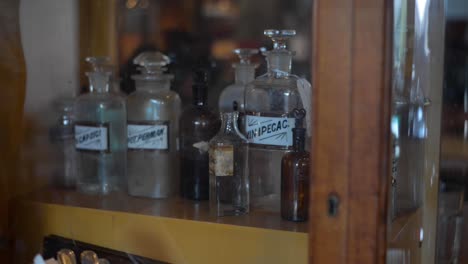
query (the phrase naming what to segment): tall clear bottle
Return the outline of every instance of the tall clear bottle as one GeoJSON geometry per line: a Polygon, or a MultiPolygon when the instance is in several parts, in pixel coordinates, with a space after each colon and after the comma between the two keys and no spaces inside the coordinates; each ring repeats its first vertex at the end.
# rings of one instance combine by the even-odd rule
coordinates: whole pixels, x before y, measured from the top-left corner
{"type": "Polygon", "coordinates": [[[295,30],[265,30],[264,34],[272,39],[274,45],[274,49],[264,53],[268,66],[268,72],[257,78],[247,86],[245,93],[245,107],[246,123],[244,132],[249,141],[249,169],[251,197],[251,206],[267,210],[279,212],[280,208],[281,178],[281,160],[285,153],[291,149],[293,139],[292,130],[296,124],[292,113],[293,109],[298,108],[310,109],[310,98],[304,95],[304,84],[309,82],[291,74],[291,64],[294,53],[286,49],[286,41],[295,35],[295,30]]]}
{"type": "Polygon", "coordinates": [[[258,53],[258,49],[236,49],[232,51],[239,56],[240,62],[232,65],[235,70],[235,83],[228,86],[223,90],[220,96],[219,101],[219,108],[220,112],[232,112],[232,102],[236,101],[238,105],[239,112],[242,113],[244,112],[244,97],[245,89],[247,84],[254,80],[255,76],[255,68],[258,66],[250,63],[250,57],[258,53]]]}
{"type": "Polygon", "coordinates": [[[109,65],[109,59],[101,57],[89,57],[85,60],[92,65],[93,71],[86,73],[89,79],[89,92],[78,97],[75,102],[75,147],[77,151],[77,187],[79,191],[92,194],[106,194],[112,191],[126,190],[126,186],[125,182],[127,157],[127,145],[126,108],[124,99],[122,97],[109,93],[109,77],[111,73],[109,65]]]}
{"type": "Polygon", "coordinates": [[[170,62],[169,58],[160,52],[143,52],[134,59],[134,63],[140,66],[141,74],[132,77],[136,82],[136,91],[127,97],[128,168],[128,186],[130,195],[158,198],[168,197],[175,193],[177,187],[179,175],[179,168],[177,152],[178,148],[179,119],[181,110],[181,101],[178,94],[170,89],[170,82],[174,76],[163,73],[170,62]]]}
{"type": "Polygon", "coordinates": [[[222,124],[219,133],[210,141],[209,152],[210,194],[209,192],[210,204],[210,211],[218,216],[240,215],[248,212],[249,208],[249,182],[246,163],[248,159],[248,144],[247,140],[239,131],[237,125],[238,118],[237,105],[236,101],[231,112],[222,112],[221,115],[222,124]]]}
{"type": "Polygon", "coordinates": [[[76,184],[76,153],[74,143],[74,114],[73,112],[74,98],[61,98],[54,102],[54,107],[59,116],[57,121],[51,129],[50,134],[51,141],[55,147],[57,156],[54,157],[57,167],[54,173],[53,183],[56,186],[68,188],[75,188],[76,184]]]}
{"type": "Polygon", "coordinates": [[[209,142],[216,134],[220,128],[220,122],[219,118],[207,105],[206,100],[208,84],[208,72],[205,70],[196,70],[193,79],[193,104],[185,108],[180,119],[180,137],[181,147],[180,151],[181,159],[181,196],[193,200],[209,200],[209,142]]]}

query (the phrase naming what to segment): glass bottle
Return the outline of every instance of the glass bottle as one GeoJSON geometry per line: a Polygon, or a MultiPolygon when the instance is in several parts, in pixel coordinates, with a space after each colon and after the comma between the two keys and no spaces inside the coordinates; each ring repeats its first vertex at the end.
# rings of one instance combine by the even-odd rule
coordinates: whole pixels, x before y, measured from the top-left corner
{"type": "Polygon", "coordinates": [[[295,128],[292,129],[293,135],[293,147],[292,151],[284,155],[281,162],[281,215],[283,219],[291,221],[307,221],[308,217],[309,199],[309,172],[310,156],[309,152],[305,151],[305,142],[306,130],[302,125],[306,112],[304,109],[299,110],[295,108],[294,113],[296,120],[295,128]]]}
{"type": "Polygon", "coordinates": [[[208,200],[209,196],[209,142],[216,134],[220,127],[220,121],[218,117],[206,104],[206,98],[208,79],[208,72],[205,70],[196,70],[193,79],[193,104],[185,108],[180,119],[180,139],[181,147],[180,151],[181,159],[181,195],[186,198],[194,200],[208,200]]]}
{"type": "Polygon", "coordinates": [[[134,59],[134,63],[140,66],[141,74],[132,76],[136,83],[136,91],[127,97],[128,159],[128,188],[131,195],[159,198],[168,197],[175,193],[179,176],[178,169],[177,144],[178,138],[179,120],[181,109],[181,101],[178,94],[170,89],[170,82],[174,76],[163,73],[170,61],[168,57],[159,52],[143,52],[134,59]]]}
{"type": "Polygon", "coordinates": [[[109,93],[109,77],[111,73],[109,65],[109,59],[105,57],[89,57],[85,60],[92,65],[93,71],[86,73],[89,79],[89,92],[78,97],[75,102],[75,147],[77,151],[77,187],[79,191],[92,194],[106,194],[112,191],[116,191],[125,189],[127,142],[126,113],[126,108],[124,99],[117,95],[109,93]]]}
{"type": "Polygon", "coordinates": [[[55,186],[70,188],[74,188],[76,183],[76,153],[74,145],[74,120],[73,109],[74,99],[70,98],[61,98],[54,102],[54,107],[58,114],[58,119],[55,125],[51,128],[50,132],[51,140],[57,152],[56,163],[58,167],[54,174],[53,182],[55,186]]]}
{"type": "Polygon", "coordinates": [[[306,81],[296,76],[291,74],[291,64],[294,53],[286,49],[286,41],[295,35],[295,30],[265,30],[264,34],[271,38],[274,44],[273,50],[264,52],[268,66],[268,72],[257,78],[246,87],[245,96],[245,109],[246,121],[244,133],[249,141],[249,167],[251,198],[251,205],[265,210],[279,212],[280,206],[281,160],[285,153],[291,149],[293,140],[292,129],[295,125],[295,121],[291,114],[293,109],[300,108],[310,109],[310,97],[300,90],[306,81]]]}
{"type": "Polygon", "coordinates": [[[237,109],[233,112],[222,112],[221,115],[222,124],[219,133],[209,142],[209,162],[210,184],[210,210],[218,216],[240,215],[248,212],[249,208],[248,178],[246,165],[248,158],[247,154],[248,144],[247,140],[239,131],[237,126],[238,114],[237,109]]]}
{"type": "Polygon", "coordinates": [[[233,52],[239,56],[241,62],[233,64],[233,68],[235,69],[235,83],[228,86],[223,90],[220,96],[219,101],[219,108],[220,112],[227,112],[232,111],[232,102],[235,101],[238,103],[239,112],[244,113],[244,96],[245,88],[247,84],[254,80],[255,74],[255,69],[257,65],[249,63],[251,56],[258,53],[258,49],[235,49],[233,52]]]}

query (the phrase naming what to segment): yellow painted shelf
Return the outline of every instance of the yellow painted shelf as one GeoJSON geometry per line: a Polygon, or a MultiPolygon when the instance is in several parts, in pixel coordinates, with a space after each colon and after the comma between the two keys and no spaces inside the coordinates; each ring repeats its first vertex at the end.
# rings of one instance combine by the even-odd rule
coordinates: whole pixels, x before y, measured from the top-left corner
{"type": "Polygon", "coordinates": [[[209,215],[207,202],[193,202],[178,198],[158,200],[139,198],[118,194],[107,196],[88,196],[72,191],[45,189],[44,190],[16,199],[13,206],[15,213],[11,222],[16,240],[15,263],[29,263],[34,253],[39,252],[43,237],[47,235],[53,234],[157,260],[174,263],[307,263],[307,250],[308,246],[307,223],[294,223],[281,220],[280,216],[276,213],[253,210],[250,214],[243,216],[217,218],[209,215]]]}

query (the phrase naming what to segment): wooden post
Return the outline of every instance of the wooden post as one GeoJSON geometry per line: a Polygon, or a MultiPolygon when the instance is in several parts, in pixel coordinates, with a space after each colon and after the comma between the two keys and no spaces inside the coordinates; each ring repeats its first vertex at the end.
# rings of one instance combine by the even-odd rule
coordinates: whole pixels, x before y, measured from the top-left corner
{"type": "Polygon", "coordinates": [[[310,263],[319,264],[345,263],[350,264],[385,263],[387,211],[387,187],[389,176],[389,146],[390,100],[391,38],[392,0],[315,0],[314,4],[313,19],[313,127],[311,184],[310,235],[309,253],[310,263]]]}

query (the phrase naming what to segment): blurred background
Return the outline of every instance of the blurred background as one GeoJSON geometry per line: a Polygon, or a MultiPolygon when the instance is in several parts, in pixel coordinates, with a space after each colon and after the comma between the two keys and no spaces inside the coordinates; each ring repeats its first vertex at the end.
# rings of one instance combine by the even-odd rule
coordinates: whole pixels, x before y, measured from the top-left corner
{"type": "MultiPolygon", "coordinates": [[[[296,51],[293,64],[293,73],[310,80],[311,22],[312,1],[304,0],[283,1],[277,0],[261,0],[257,1],[239,0],[174,0],[170,1],[142,0],[119,0],[117,8],[117,52],[118,72],[121,79],[121,89],[127,93],[134,91],[134,84],[130,76],[136,72],[136,68],[132,61],[135,56],[144,50],[158,50],[168,55],[172,61],[169,71],[176,76],[172,88],[179,93],[184,103],[190,102],[191,94],[191,70],[197,65],[205,65],[212,68],[212,77],[208,100],[210,105],[216,109],[219,95],[222,89],[234,81],[234,73],[231,65],[238,59],[231,51],[236,48],[266,48],[271,49],[271,42],[263,36],[263,30],[268,28],[283,29],[295,29],[298,33],[289,44],[291,50],[296,51]]],[[[263,56],[259,54],[254,60],[261,66],[257,69],[257,74],[262,74],[266,72],[266,66],[263,56]]]]}
{"type": "MultiPolygon", "coordinates": [[[[444,83],[443,94],[441,140],[440,172],[441,188],[439,195],[439,213],[442,206],[450,199],[444,192],[456,189],[455,193],[460,193],[462,198],[453,200],[450,206],[454,208],[460,208],[459,219],[463,219],[463,227],[455,231],[459,234],[445,239],[461,240],[461,245],[454,247],[461,252],[460,263],[468,263],[468,218],[467,192],[468,184],[468,3],[463,0],[448,0],[446,12],[445,49],[444,83]]],[[[451,230],[444,230],[443,223],[444,219],[439,215],[439,234],[445,233],[450,234],[451,230]]],[[[444,237],[439,237],[439,250],[443,247],[444,237]]]]}

